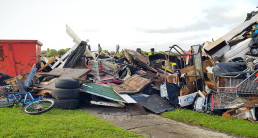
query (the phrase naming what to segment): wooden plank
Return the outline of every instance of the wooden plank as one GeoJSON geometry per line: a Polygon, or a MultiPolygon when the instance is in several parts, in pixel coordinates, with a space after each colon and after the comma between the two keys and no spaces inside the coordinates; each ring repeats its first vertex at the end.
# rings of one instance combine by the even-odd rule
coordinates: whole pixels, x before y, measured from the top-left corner
{"type": "Polygon", "coordinates": [[[207,67],[209,66],[212,67],[214,66],[214,61],[211,59],[203,61],[203,69],[204,73],[207,73],[208,72],[206,68],[207,67]]]}
{"type": "Polygon", "coordinates": [[[121,97],[128,103],[138,103],[133,99],[127,94],[120,94],[120,98],[121,97]]]}
{"type": "Polygon", "coordinates": [[[41,71],[49,65],[55,61],[56,61],[56,58],[54,56],[51,60],[38,70],[38,72],[41,71]]]}
{"type": "MultiPolygon", "coordinates": [[[[18,91],[18,89],[16,79],[14,76],[13,78],[12,78],[5,80],[6,83],[13,86],[15,87],[12,87],[14,91],[18,91]]],[[[28,74],[24,74],[16,76],[17,78],[23,82],[25,81],[28,76],[28,74]]]]}
{"type": "Polygon", "coordinates": [[[217,89],[216,90],[214,81],[209,80],[205,80],[205,84],[211,89],[216,91],[217,89]]]}
{"type": "MultiPolygon", "coordinates": [[[[195,66],[187,66],[187,67],[180,69],[181,74],[194,75],[201,75],[199,73],[195,68],[195,66]]],[[[187,82],[189,83],[199,80],[197,79],[201,79],[201,76],[191,77],[187,76],[189,77],[186,77],[187,82]]]]}
{"type": "Polygon", "coordinates": [[[40,91],[36,94],[38,95],[42,95],[46,93],[52,94],[52,90],[45,89],[40,91]]]}
{"type": "Polygon", "coordinates": [[[55,82],[59,80],[60,79],[75,79],[80,77],[86,74],[91,70],[87,69],[80,69],[64,68],[56,68],[54,69],[47,74],[48,75],[57,76],[61,76],[59,77],[53,81],[51,83],[47,84],[42,83],[38,85],[38,86],[42,88],[53,89],[55,88],[55,82]]]}

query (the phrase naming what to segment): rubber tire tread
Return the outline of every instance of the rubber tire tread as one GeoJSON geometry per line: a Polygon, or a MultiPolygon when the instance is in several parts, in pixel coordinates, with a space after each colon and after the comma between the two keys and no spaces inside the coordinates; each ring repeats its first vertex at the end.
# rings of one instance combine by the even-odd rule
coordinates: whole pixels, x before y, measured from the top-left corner
{"type": "Polygon", "coordinates": [[[80,84],[78,80],[66,79],[61,79],[57,80],[57,82],[55,84],[56,89],[57,88],[68,89],[73,89],[80,88],[80,84]]]}
{"type": "Polygon", "coordinates": [[[74,109],[78,109],[80,107],[80,103],[79,99],[65,99],[67,100],[61,99],[54,99],[55,103],[55,106],[53,107],[60,109],[69,109],[67,110],[74,109]]]}
{"type": "Polygon", "coordinates": [[[52,90],[52,97],[53,97],[57,99],[78,99],[80,96],[79,89],[66,89],[56,88],[52,90]]]}
{"type": "Polygon", "coordinates": [[[25,105],[23,109],[24,112],[29,114],[32,115],[36,115],[41,114],[50,110],[54,107],[55,103],[56,102],[52,99],[46,98],[42,98],[44,99],[40,99],[38,100],[44,101],[48,101],[52,102],[52,105],[46,109],[42,111],[38,112],[35,112],[31,113],[33,112],[28,112],[26,111],[27,107],[31,105],[32,104],[25,105]]]}

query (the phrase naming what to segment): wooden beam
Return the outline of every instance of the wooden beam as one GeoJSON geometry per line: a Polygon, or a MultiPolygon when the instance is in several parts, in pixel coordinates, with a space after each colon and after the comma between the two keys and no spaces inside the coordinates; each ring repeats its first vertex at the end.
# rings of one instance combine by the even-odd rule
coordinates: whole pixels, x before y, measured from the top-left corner
{"type": "Polygon", "coordinates": [[[38,70],[38,72],[43,70],[44,69],[49,65],[55,61],[56,61],[56,58],[54,56],[51,60],[38,70]]]}

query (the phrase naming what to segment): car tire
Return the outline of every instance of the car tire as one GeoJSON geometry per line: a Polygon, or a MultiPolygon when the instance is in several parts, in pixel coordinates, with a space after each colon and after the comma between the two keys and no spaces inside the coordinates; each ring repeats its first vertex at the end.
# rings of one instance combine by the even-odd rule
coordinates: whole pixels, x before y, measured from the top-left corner
{"type": "Polygon", "coordinates": [[[80,105],[79,99],[54,99],[55,102],[54,107],[60,109],[65,109],[69,110],[73,109],[77,109],[81,106],[80,105]]]}
{"type": "Polygon", "coordinates": [[[61,79],[59,80],[55,83],[55,87],[57,88],[68,89],[75,89],[80,87],[80,84],[78,80],[65,79],[61,79]]]}
{"type": "Polygon", "coordinates": [[[78,99],[80,96],[79,89],[66,89],[56,88],[52,90],[52,96],[57,99],[78,99]]]}

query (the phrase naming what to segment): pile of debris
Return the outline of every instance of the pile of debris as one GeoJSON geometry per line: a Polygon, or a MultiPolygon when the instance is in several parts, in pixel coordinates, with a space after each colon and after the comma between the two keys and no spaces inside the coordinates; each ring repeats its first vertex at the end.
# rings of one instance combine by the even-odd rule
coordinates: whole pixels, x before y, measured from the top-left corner
{"type": "MultiPolygon", "coordinates": [[[[258,14],[255,12],[249,14],[245,22],[244,22],[224,36],[213,42],[206,42],[201,45],[193,45],[187,53],[177,45],[170,46],[169,51],[148,56],[129,49],[124,49],[122,57],[116,57],[116,53],[120,51],[117,45],[116,52],[112,57],[108,53],[104,57],[100,55],[102,49],[99,44],[98,51],[92,51],[88,42],[81,40],[67,25],[67,32],[73,39],[76,44],[65,54],[61,57],[55,57],[47,62],[41,67],[33,68],[30,73],[17,76],[28,88],[33,89],[37,95],[46,94],[50,97],[55,98],[57,108],[68,109],[79,108],[80,105],[94,105],[118,107],[127,107],[133,104],[158,114],[167,111],[173,110],[179,107],[189,108],[199,112],[203,112],[213,114],[219,114],[225,117],[231,117],[242,118],[255,121],[258,113],[255,109],[258,107],[258,14]]],[[[0,82],[3,88],[7,86],[13,86],[13,90],[18,90],[15,77],[9,79],[8,75],[2,75],[0,82]]]]}

